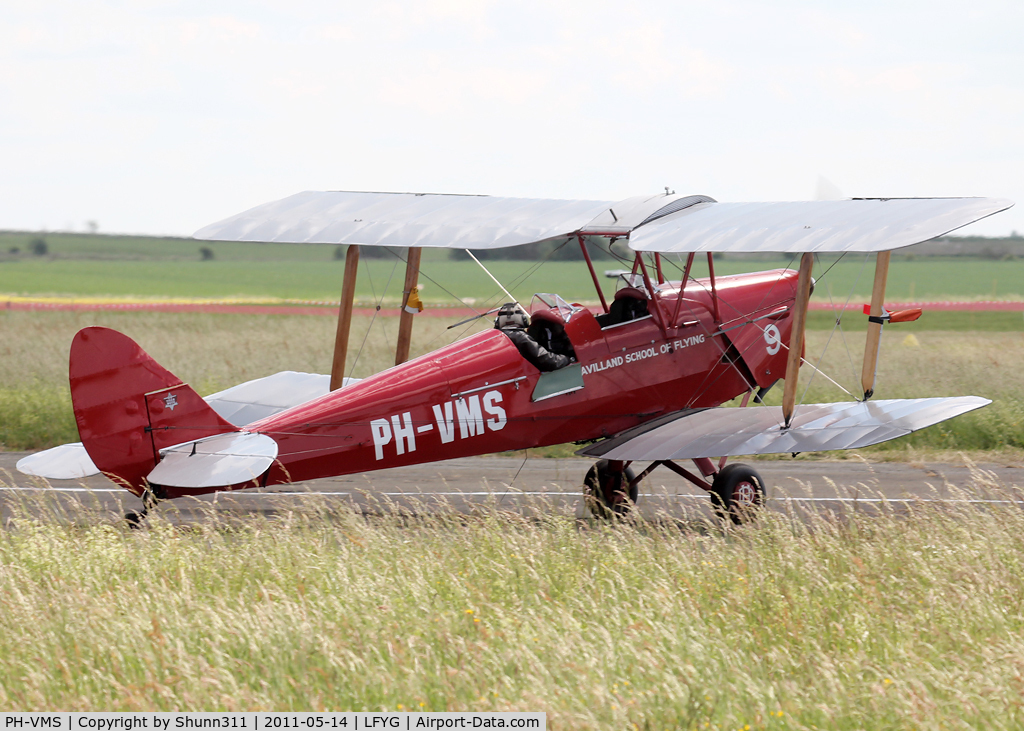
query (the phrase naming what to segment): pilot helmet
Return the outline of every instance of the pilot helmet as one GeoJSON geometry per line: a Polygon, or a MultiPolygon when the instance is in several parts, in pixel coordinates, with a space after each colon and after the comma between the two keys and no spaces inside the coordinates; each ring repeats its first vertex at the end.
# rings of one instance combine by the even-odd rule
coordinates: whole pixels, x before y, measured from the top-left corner
{"type": "Polygon", "coordinates": [[[505,303],[500,309],[496,317],[495,326],[498,329],[515,328],[525,328],[529,326],[530,320],[529,316],[523,308],[517,303],[505,303]]]}

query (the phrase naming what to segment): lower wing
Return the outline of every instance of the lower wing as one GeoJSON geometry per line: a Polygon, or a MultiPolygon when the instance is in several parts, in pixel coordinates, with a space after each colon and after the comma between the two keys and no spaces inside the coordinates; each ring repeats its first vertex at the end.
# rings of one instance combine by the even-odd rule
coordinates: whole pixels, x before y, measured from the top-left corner
{"type": "Polygon", "coordinates": [[[960,397],[880,400],[819,404],[803,404],[797,407],[790,426],[785,428],[781,407],[717,408],[685,410],[656,419],[580,450],[579,455],[626,461],[687,459],[757,454],[795,453],[860,448],[890,440],[990,404],[990,400],[973,396],[960,397]]]}

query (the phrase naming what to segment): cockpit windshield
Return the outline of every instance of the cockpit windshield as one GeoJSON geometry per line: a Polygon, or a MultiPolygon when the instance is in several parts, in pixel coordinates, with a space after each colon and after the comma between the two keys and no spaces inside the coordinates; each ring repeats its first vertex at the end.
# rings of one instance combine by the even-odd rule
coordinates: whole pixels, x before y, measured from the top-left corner
{"type": "Polygon", "coordinates": [[[616,291],[628,288],[640,290],[650,299],[650,294],[647,290],[642,273],[638,272],[634,273],[626,272],[620,272],[616,280],[616,291]]]}
{"type": "Polygon", "coordinates": [[[531,313],[535,313],[539,310],[549,310],[558,314],[564,322],[568,322],[572,314],[582,309],[568,303],[557,294],[545,293],[537,293],[533,296],[530,309],[531,313]]]}

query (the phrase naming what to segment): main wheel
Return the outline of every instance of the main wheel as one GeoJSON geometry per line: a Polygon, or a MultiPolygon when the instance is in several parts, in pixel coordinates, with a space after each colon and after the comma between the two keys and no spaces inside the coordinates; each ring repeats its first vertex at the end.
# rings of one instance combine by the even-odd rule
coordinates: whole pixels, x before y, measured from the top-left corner
{"type": "Polygon", "coordinates": [[[716,511],[720,517],[730,519],[735,525],[752,521],[760,508],[764,506],[765,496],[764,482],[760,475],[748,465],[738,463],[728,465],[715,476],[712,487],[711,498],[716,511]]]}
{"type": "Polygon", "coordinates": [[[586,505],[592,514],[599,517],[607,517],[611,515],[621,515],[629,512],[636,503],[638,496],[638,484],[632,484],[635,477],[634,471],[629,468],[622,470],[613,470],[608,460],[599,460],[587,472],[584,486],[586,505]]]}

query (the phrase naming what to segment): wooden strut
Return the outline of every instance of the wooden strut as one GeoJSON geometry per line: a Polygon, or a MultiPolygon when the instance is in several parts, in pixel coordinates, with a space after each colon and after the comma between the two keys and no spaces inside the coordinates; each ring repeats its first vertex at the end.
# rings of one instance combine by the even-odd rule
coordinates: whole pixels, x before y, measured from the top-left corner
{"type": "MultiPolygon", "coordinates": [[[[883,326],[881,322],[869,321],[868,325],[862,372],[862,384],[865,402],[873,395],[877,366],[881,333],[883,326]]],[[[870,316],[874,318],[881,318],[883,309],[891,251],[882,251],[877,254],[875,272],[870,308],[870,316]]]]}
{"type": "Polygon", "coordinates": [[[662,309],[662,302],[655,289],[652,283],[647,269],[642,259],[642,252],[637,252],[634,267],[634,271],[638,266],[643,276],[644,285],[647,290],[650,300],[649,311],[655,319],[664,336],[668,338],[667,329],[667,324],[665,321],[665,314],[662,309]]]}
{"type": "Polygon", "coordinates": [[[396,351],[395,366],[408,360],[410,348],[414,313],[410,313],[405,309],[410,295],[417,286],[422,249],[418,247],[408,247],[407,263],[400,316],[399,330],[396,351]]]}
{"type": "Polygon", "coordinates": [[[803,350],[807,309],[811,289],[812,269],[814,258],[813,253],[804,253],[801,258],[793,316],[793,323],[788,353],[787,366],[784,378],[785,383],[782,406],[785,429],[790,426],[795,404],[798,376],[803,350]]]}
{"type": "Polygon", "coordinates": [[[344,278],[342,289],[330,383],[330,391],[338,390],[343,384],[354,299],[359,257],[359,247],[355,245],[349,245],[346,254],[344,278]]]}
{"type": "Polygon", "coordinates": [[[716,281],[713,260],[713,252],[707,252],[707,259],[709,271],[709,277],[711,289],[711,296],[712,300],[714,321],[717,326],[721,324],[719,305],[717,294],[716,281]]]}
{"type": "Polygon", "coordinates": [[[676,306],[671,323],[671,327],[679,327],[679,318],[684,298],[684,293],[690,274],[696,253],[690,252],[687,261],[685,268],[680,284],[679,292],[676,306]]]}
{"type": "Polygon", "coordinates": [[[593,265],[592,260],[587,249],[584,236],[578,233],[577,237],[583,255],[589,270],[603,309],[606,314],[610,311],[606,300],[597,275],[593,265]]]}

